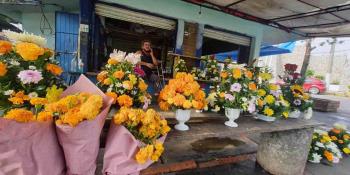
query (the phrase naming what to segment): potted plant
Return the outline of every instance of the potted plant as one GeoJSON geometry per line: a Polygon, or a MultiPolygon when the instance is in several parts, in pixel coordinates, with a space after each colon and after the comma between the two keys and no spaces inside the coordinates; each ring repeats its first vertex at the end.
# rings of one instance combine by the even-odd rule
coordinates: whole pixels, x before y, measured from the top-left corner
{"type": "Polygon", "coordinates": [[[171,108],[176,110],[175,116],[179,123],[175,125],[175,129],[182,131],[186,131],[190,128],[184,123],[190,119],[191,109],[202,110],[206,105],[205,95],[204,91],[200,87],[200,86],[194,79],[193,75],[183,72],[178,72],[175,76],[175,78],[170,80],[168,84],[161,90],[159,97],[159,105],[162,110],[167,111],[171,109],[171,108]]]}

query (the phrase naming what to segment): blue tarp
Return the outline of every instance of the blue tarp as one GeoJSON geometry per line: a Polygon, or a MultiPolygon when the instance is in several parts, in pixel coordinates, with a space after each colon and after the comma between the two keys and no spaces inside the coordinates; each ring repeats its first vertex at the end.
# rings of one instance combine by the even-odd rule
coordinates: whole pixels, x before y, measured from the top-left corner
{"type": "MultiPolygon", "coordinates": [[[[262,45],[261,49],[260,50],[260,56],[276,55],[279,54],[290,53],[294,50],[295,46],[295,42],[286,42],[288,43],[283,43],[276,45],[262,45]]],[[[234,60],[237,60],[238,52],[239,51],[230,51],[232,52],[227,52],[216,54],[215,53],[215,57],[219,60],[222,61],[229,57],[230,57],[234,60]]]]}

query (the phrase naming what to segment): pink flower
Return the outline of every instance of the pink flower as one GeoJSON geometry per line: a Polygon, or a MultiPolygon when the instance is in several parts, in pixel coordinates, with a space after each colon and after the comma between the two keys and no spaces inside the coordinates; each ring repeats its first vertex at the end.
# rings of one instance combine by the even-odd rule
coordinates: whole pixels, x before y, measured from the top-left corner
{"type": "Polygon", "coordinates": [[[145,73],[140,67],[136,66],[135,68],[134,66],[134,71],[136,75],[143,77],[145,76],[145,73]]]}
{"type": "Polygon", "coordinates": [[[28,84],[32,83],[36,84],[41,80],[43,79],[42,74],[40,71],[34,70],[24,70],[19,72],[18,76],[23,84],[28,84]]]}
{"type": "Polygon", "coordinates": [[[233,95],[229,94],[225,94],[225,99],[231,101],[233,101],[235,98],[233,95]]]}
{"type": "Polygon", "coordinates": [[[237,83],[235,83],[231,85],[230,90],[232,92],[240,92],[242,87],[241,84],[237,83]]]}
{"type": "Polygon", "coordinates": [[[151,100],[146,97],[144,97],[144,102],[143,109],[146,110],[150,104],[151,102],[151,100]]]}
{"type": "Polygon", "coordinates": [[[250,101],[248,107],[248,112],[251,113],[255,112],[256,108],[256,103],[255,105],[254,101],[250,101]]]}

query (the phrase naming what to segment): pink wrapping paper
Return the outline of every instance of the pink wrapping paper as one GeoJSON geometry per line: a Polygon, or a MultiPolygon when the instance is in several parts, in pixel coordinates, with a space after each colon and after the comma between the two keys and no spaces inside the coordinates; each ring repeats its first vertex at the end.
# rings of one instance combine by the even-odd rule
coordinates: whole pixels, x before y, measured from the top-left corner
{"type": "MultiPolygon", "coordinates": [[[[122,125],[116,125],[113,123],[111,123],[106,143],[104,157],[103,174],[110,175],[138,175],[140,171],[146,168],[154,162],[150,160],[143,164],[138,164],[135,159],[135,155],[139,150],[140,141],[136,140],[134,136],[122,125]]],[[[157,140],[164,143],[166,136],[164,136],[160,138],[157,140]]]]}
{"type": "Polygon", "coordinates": [[[58,142],[53,121],[41,122],[18,123],[17,121],[0,118],[0,175],[63,175],[65,171],[65,166],[63,154],[58,142]]]}
{"type": "Polygon", "coordinates": [[[63,92],[62,97],[73,94],[81,92],[86,92],[103,96],[103,108],[100,114],[93,120],[89,121],[87,120],[82,122],[75,127],[72,127],[68,125],[56,125],[56,128],[59,141],[63,148],[67,169],[67,175],[94,175],[96,167],[96,161],[99,149],[100,143],[100,137],[101,131],[105,122],[105,119],[108,113],[113,100],[107,96],[87,78],[82,74],[79,79],[73,85],[69,87],[63,92]]]}

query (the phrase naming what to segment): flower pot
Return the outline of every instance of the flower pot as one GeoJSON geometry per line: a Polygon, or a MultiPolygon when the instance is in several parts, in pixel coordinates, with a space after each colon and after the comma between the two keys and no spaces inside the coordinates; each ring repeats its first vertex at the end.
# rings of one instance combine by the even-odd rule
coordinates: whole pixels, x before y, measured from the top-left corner
{"type": "Polygon", "coordinates": [[[175,128],[176,130],[185,131],[189,130],[189,127],[184,123],[190,119],[191,110],[187,110],[177,109],[176,112],[176,118],[178,122],[179,123],[175,125],[175,128]]]}
{"type": "Polygon", "coordinates": [[[277,119],[274,117],[270,117],[265,115],[259,114],[257,114],[257,119],[264,121],[271,122],[275,121],[277,119]]]}
{"type": "Polygon", "coordinates": [[[293,111],[289,114],[289,118],[293,118],[296,119],[300,117],[301,113],[299,110],[295,110],[293,111]]]}
{"type": "Polygon", "coordinates": [[[307,120],[312,118],[313,114],[313,110],[312,107],[310,107],[305,111],[304,112],[304,119],[308,119],[307,120]]]}
{"type": "Polygon", "coordinates": [[[230,120],[228,121],[226,121],[225,124],[226,126],[233,127],[238,127],[238,124],[233,121],[237,119],[238,119],[240,115],[240,109],[226,108],[225,109],[225,113],[226,117],[230,120]]]}

